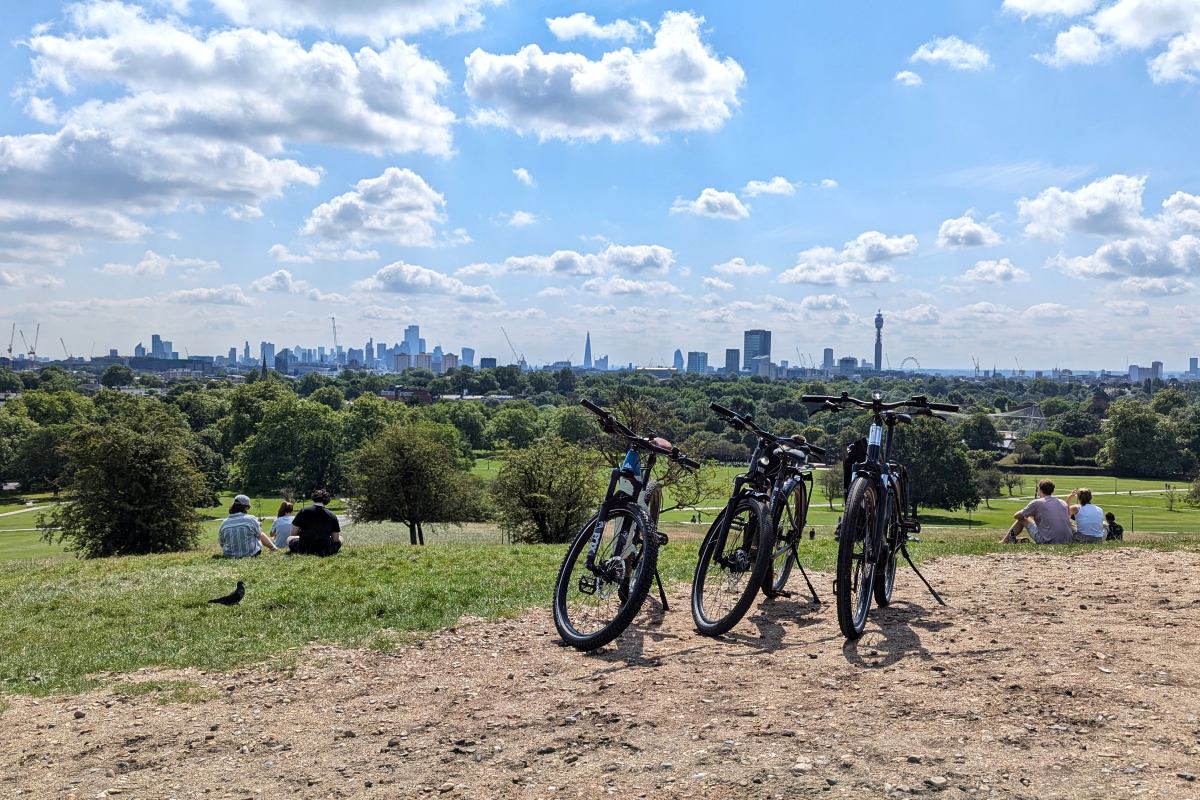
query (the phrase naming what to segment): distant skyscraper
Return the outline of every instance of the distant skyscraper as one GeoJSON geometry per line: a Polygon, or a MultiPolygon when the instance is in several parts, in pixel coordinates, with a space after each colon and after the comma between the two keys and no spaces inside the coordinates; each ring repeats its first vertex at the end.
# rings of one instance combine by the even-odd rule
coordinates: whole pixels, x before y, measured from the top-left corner
{"type": "Polygon", "coordinates": [[[234,364],[237,360],[237,354],[236,347],[231,347],[229,350],[228,357],[229,363],[234,364]]]}
{"type": "Polygon", "coordinates": [[[593,366],[592,354],[590,340],[590,330],[586,337],[583,364],[583,369],[591,369],[593,366]]]}
{"type": "Polygon", "coordinates": [[[275,361],[275,344],[263,341],[265,342],[261,342],[260,351],[260,355],[263,359],[265,364],[269,365],[273,368],[275,361]]]}
{"type": "Polygon", "coordinates": [[[109,352],[109,356],[115,358],[115,357],[119,357],[118,354],[118,350],[116,349],[110,349],[109,352]]]}
{"type": "Polygon", "coordinates": [[[250,348],[248,342],[249,341],[245,341],[243,359],[243,363],[249,363],[251,357],[250,352],[250,348]]]}
{"type": "Polygon", "coordinates": [[[835,368],[834,356],[834,352],[832,348],[825,348],[823,352],[823,369],[827,371],[831,371],[835,368]]]}
{"type": "Polygon", "coordinates": [[[440,373],[443,371],[443,367],[442,363],[443,359],[443,351],[440,345],[436,345],[433,351],[431,361],[432,365],[431,367],[435,372],[440,373]]]}
{"type": "Polygon", "coordinates": [[[884,320],[881,310],[879,310],[875,319],[876,336],[874,357],[875,361],[875,371],[881,371],[883,366],[882,359],[882,331],[884,324],[884,320]]]}
{"type": "Polygon", "coordinates": [[[424,352],[424,343],[420,338],[418,325],[412,325],[405,328],[404,340],[401,346],[403,351],[413,355],[424,352]]]}
{"type": "Polygon", "coordinates": [[[1200,370],[1200,359],[1196,358],[1189,358],[1189,374],[1196,375],[1200,370]]]}
{"type": "Polygon", "coordinates": [[[766,330],[756,330],[744,331],[743,363],[744,367],[751,370],[755,375],[753,362],[758,358],[765,357],[769,358],[771,351],[771,332],[766,330]]]}
{"type": "Polygon", "coordinates": [[[609,367],[609,357],[606,355],[595,360],[593,365],[594,369],[602,371],[608,371],[609,367]]]}
{"type": "Polygon", "coordinates": [[[134,352],[134,356],[138,358],[142,358],[146,357],[147,351],[143,344],[139,342],[139,344],[135,347],[134,352]]]}
{"type": "Polygon", "coordinates": [[[707,374],[708,369],[708,352],[689,351],[687,358],[687,363],[686,372],[691,373],[707,374]]]}
{"type": "Polygon", "coordinates": [[[725,373],[728,375],[735,375],[739,373],[740,369],[740,350],[733,348],[725,350],[725,373]]]}
{"type": "Polygon", "coordinates": [[[684,357],[682,351],[677,348],[674,354],[673,365],[674,369],[683,371],[684,367],[684,357]]]}
{"type": "Polygon", "coordinates": [[[479,366],[481,370],[484,369],[495,369],[497,366],[497,359],[495,358],[481,357],[479,366]]]}
{"type": "Polygon", "coordinates": [[[381,342],[376,344],[376,359],[384,363],[387,353],[387,347],[386,342],[381,342]]]}
{"type": "Polygon", "coordinates": [[[474,361],[475,353],[474,349],[465,347],[461,349],[461,364],[464,366],[470,366],[474,367],[474,361]]]}

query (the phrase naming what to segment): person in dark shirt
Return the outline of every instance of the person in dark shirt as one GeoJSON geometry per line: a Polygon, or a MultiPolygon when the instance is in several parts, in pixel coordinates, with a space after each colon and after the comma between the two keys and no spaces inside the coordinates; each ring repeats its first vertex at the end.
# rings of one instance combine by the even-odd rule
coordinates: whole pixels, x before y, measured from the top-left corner
{"type": "Polygon", "coordinates": [[[312,495],[313,506],[302,509],[292,520],[292,531],[288,539],[289,552],[300,554],[310,554],[324,557],[334,555],[339,552],[343,542],[340,532],[340,525],[336,516],[325,507],[330,500],[330,495],[325,489],[316,489],[312,495]]]}

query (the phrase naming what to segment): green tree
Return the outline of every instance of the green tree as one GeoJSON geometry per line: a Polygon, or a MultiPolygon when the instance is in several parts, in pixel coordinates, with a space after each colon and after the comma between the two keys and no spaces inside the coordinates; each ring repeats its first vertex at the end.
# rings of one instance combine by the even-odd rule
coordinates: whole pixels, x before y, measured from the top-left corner
{"type": "Polygon", "coordinates": [[[1066,439],[1059,448],[1058,457],[1058,463],[1067,466],[1073,466],[1076,462],[1075,451],[1071,441],[1066,439]]]}
{"type": "Polygon", "coordinates": [[[576,378],[572,370],[568,367],[564,367],[557,372],[556,383],[557,391],[564,394],[574,392],[576,384],[576,378]]]}
{"type": "Polygon", "coordinates": [[[979,496],[985,501],[986,506],[990,509],[990,500],[999,497],[1003,479],[1001,472],[993,467],[981,470],[976,475],[976,484],[979,496]]]}
{"type": "Polygon", "coordinates": [[[843,467],[840,461],[828,469],[818,473],[818,483],[829,504],[830,511],[834,510],[833,503],[835,499],[839,500],[843,498],[845,489],[843,467]]]}
{"type": "Polygon", "coordinates": [[[19,376],[8,367],[4,366],[0,366],[0,392],[7,393],[15,393],[23,391],[25,387],[24,383],[19,376]]]}
{"type": "Polygon", "coordinates": [[[230,403],[226,392],[218,390],[202,390],[181,393],[173,397],[168,393],[167,403],[176,407],[186,416],[190,430],[200,431],[218,422],[230,413],[230,403]]]}
{"type": "Polygon", "coordinates": [[[1040,452],[1040,463],[1047,465],[1056,465],[1060,463],[1060,454],[1059,445],[1054,442],[1049,442],[1044,445],[1040,452]]]}
{"type": "Polygon", "coordinates": [[[523,449],[531,445],[538,435],[539,415],[536,406],[524,401],[512,401],[502,404],[492,417],[486,428],[487,439],[494,446],[515,449],[523,449]]]}
{"type": "Polygon", "coordinates": [[[53,424],[35,427],[21,440],[9,469],[25,490],[44,491],[57,491],[62,485],[68,466],[68,457],[64,448],[75,426],[53,424]]]}
{"type": "Polygon", "coordinates": [[[248,440],[234,449],[234,461],[240,481],[250,490],[269,491],[287,488],[298,496],[306,496],[319,487],[336,493],[342,490],[343,415],[320,403],[308,401],[302,402],[289,393],[287,397],[265,404],[261,422],[248,440]]]}
{"type": "Polygon", "coordinates": [[[578,405],[570,405],[556,408],[547,415],[546,424],[546,435],[562,439],[573,444],[580,444],[595,437],[598,432],[595,415],[578,405]]]}
{"type": "Polygon", "coordinates": [[[101,377],[100,382],[104,387],[112,389],[124,386],[133,386],[134,376],[132,369],[128,366],[123,364],[111,364],[104,371],[101,377]]]}
{"type": "Polygon", "coordinates": [[[927,417],[916,417],[912,425],[897,426],[892,458],[907,467],[910,480],[911,500],[919,506],[938,508],[952,511],[967,506],[977,505],[979,497],[965,447],[955,430],[942,421],[927,417]]]}
{"type": "Polygon", "coordinates": [[[1044,414],[1047,418],[1056,416],[1070,410],[1073,406],[1070,402],[1060,397],[1048,397],[1039,404],[1044,414]]]}
{"type": "Polygon", "coordinates": [[[486,430],[487,420],[481,403],[473,401],[446,401],[437,403],[424,410],[427,418],[439,422],[452,425],[457,429],[463,441],[474,449],[481,449],[487,446],[486,430]]]}
{"type": "Polygon", "coordinates": [[[411,545],[424,544],[423,525],[434,523],[459,524],[480,519],[483,513],[481,502],[482,486],[458,465],[455,448],[445,442],[447,430],[456,437],[452,427],[422,421],[412,424],[394,425],[366,444],[354,455],[350,476],[349,513],[355,522],[396,522],[408,525],[411,545]]]}
{"type": "Polygon", "coordinates": [[[1017,473],[1005,472],[1001,474],[1003,486],[1009,490],[1010,497],[1014,496],[1014,489],[1024,492],[1025,480],[1023,476],[1017,473]]]}
{"type": "Polygon", "coordinates": [[[341,389],[335,386],[324,386],[314,391],[308,398],[309,401],[322,404],[335,411],[341,411],[345,405],[345,396],[341,389]]]}
{"type": "Polygon", "coordinates": [[[37,521],[46,541],[67,542],[68,549],[89,558],[167,552],[194,548],[201,533],[200,521],[193,507],[205,501],[205,480],[188,449],[188,434],[167,417],[149,412],[139,417],[128,417],[104,425],[88,424],[77,428],[64,447],[68,456],[70,480],[62,503],[37,521]]]}
{"type": "Polygon", "coordinates": [[[537,394],[553,391],[557,384],[554,376],[547,372],[543,371],[537,371],[530,373],[527,377],[527,383],[530,393],[537,394]]]}
{"type": "Polygon", "coordinates": [[[24,392],[5,406],[12,413],[25,416],[40,425],[58,425],[84,422],[92,407],[86,397],[70,391],[50,392],[39,389],[24,392]]]}
{"type": "Polygon", "coordinates": [[[300,397],[306,398],[313,394],[314,392],[330,383],[330,379],[319,373],[315,372],[309,372],[300,378],[296,386],[297,392],[300,397]]]}
{"type": "Polygon", "coordinates": [[[405,420],[412,412],[406,404],[388,401],[377,395],[364,394],[355,400],[342,414],[345,452],[351,453],[392,425],[405,420]]]}
{"type": "Polygon", "coordinates": [[[1074,407],[1055,418],[1051,424],[1052,430],[1072,438],[1082,438],[1088,435],[1100,433],[1100,420],[1094,415],[1078,407],[1074,407]]]}
{"type": "Polygon", "coordinates": [[[959,433],[969,450],[994,450],[998,448],[1001,441],[1001,437],[990,417],[985,413],[980,412],[972,415],[959,427],[959,433]]]}
{"type": "Polygon", "coordinates": [[[0,406],[0,479],[6,480],[14,476],[12,470],[18,454],[21,450],[23,443],[38,426],[25,416],[13,414],[0,406]]]}
{"type": "Polygon", "coordinates": [[[569,542],[596,509],[603,494],[603,482],[594,453],[556,437],[544,437],[525,450],[511,453],[488,490],[496,509],[500,527],[513,541],[548,544],[569,542]]]}
{"type": "Polygon", "coordinates": [[[1157,392],[1150,403],[1150,409],[1159,414],[1168,415],[1176,409],[1187,408],[1190,404],[1187,396],[1177,388],[1169,387],[1157,392]]]}
{"type": "Polygon", "coordinates": [[[1154,411],[1149,405],[1133,398],[1121,398],[1109,407],[1109,421],[1101,433],[1103,445],[1097,459],[1099,463],[1130,474],[1147,477],[1178,474],[1182,470],[1185,461],[1175,432],[1167,419],[1154,411]]]}

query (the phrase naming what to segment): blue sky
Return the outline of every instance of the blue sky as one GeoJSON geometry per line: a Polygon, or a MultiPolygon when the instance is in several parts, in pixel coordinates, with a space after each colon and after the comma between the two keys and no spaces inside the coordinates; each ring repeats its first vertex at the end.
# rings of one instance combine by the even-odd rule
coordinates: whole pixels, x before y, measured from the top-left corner
{"type": "Polygon", "coordinates": [[[502,325],[532,363],[581,358],[585,331],[614,363],[669,363],[673,350],[706,350],[715,364],[748,327],[772,329],[775,359],[871,353],[875,310],[884,309],[887,360],[916,356],[925,366],[1021,366],[1115,369],[1160,358],[1173,370],[1199,354],[1200,176],[1195,151],[1200,63],[1200,0],[1020,0],[925,3],[583,3],[458,0],[146,0],[142,3],[32,3],[6,9],[0,65],[11,101],[0,109],[0,290],[5,328],[43,326],[43,345],[62,336],[77,355],[115,347],[125,354],[156,331],[192,353],[219,353],[246,340],[310,346],[330,343],[329,316],[337,316],[342,343],[401,340],[404,326],[417,323],[430,343],[508,359],[502,325]]]}

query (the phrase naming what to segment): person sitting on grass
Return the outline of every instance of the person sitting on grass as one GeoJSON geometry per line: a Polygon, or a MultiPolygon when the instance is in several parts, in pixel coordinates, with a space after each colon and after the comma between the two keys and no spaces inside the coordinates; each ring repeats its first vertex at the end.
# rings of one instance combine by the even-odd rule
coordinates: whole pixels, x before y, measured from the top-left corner
{"type": "Polygon", "coordinates": [[[1000,543],[1016,543],[1018,535],[1027,531],[1033,542],[1040,544],[1064,544],[1073,542],[1073,534],[1068,507],[1065,502],[1053,496],[1055,485],[1050,479],[1042,479],[1038,484],[1039,496],[1014,515],[1015,522],[1000,543]]]}
{"type": "Polygon", "coordinates": [[[291,552],[298,554],[310,554],[324,557],[334,555],[339,552],[343,542],[340,532],[340,525],[336,516],[325,507],[332,498],[326,489],[316,489],[312,495],[313,505],[303,509],[292,518],[292,531],[287,540],[291,552]]]}
{"type": "Polygon", "coordinates": [[[268,536],[262,531],[259,522],[254,516],[247,514],[251,506],[250,499],[244,495],[237,495],[234,499],[229,511],[229,515],[221,524],[219,530],[219,541],[224,556],[228,558],[256,557],[261,553],[264,545],[273,551],[278,549],[268,536]]]}
{"type": "Polygon", "coordinates": [[[1073,535],[1074,543],[1093,544],[1103,543],[1105,537],[1105,533],[1103,528],[1104,516],[1102,509],[1092,503],[1092,491],[1085,487],[1080,487],[1072,492],[1067,501],[1071,516],[1075,519],[1076,531],[1073,535]],[[1079,504],[1071,504],[1072,498],[1078,498],[1079,504]]]}
{"type": "Polygon", "coordinates": [[[1104,515],[1106,521],[1104,527],[1106,540],[1123,540],[1123,526],[1116,522],[1115,513],[1109,512],[1104,515]]]}
{"type": "Polygon", "coordinates": [[[280,506],[271,529],[271,534],[278,549],[287,546],[288,537],[291,535],[294,504],[285,500],[280,506]]]}

